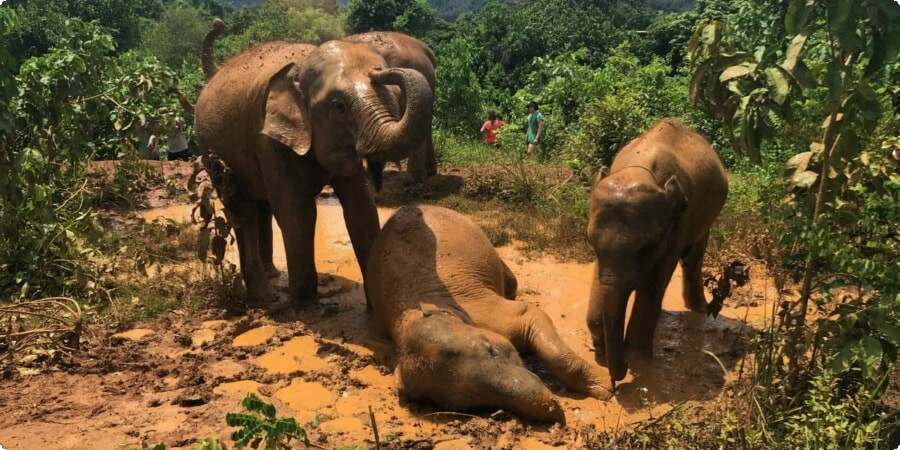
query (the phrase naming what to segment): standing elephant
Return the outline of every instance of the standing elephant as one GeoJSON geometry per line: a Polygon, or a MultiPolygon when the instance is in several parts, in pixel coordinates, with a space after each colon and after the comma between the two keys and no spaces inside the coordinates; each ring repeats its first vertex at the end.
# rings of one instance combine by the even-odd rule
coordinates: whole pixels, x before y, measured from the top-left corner
{"type": "MultiPolygon", "coordinates": [[[[436,58],[431,48],[419,40],[404,34],[395,32],[382,32],[378,31],[352,35],[342,39],[349,42],[367,43],[373,46],[376,50],[385,60],[389,67],[415,69],[424,75],[434,95],[435,89],[435,76],[436,58]]],[[[425,152],[413,152],[410,156],[408,168],[416,182],[423,179],[425,175],[435,175],[437,171],[436,155],[434,149],[431,127],[429,127],[425,152]],[[424,161],[415,160],[420,155],[424,155],[424,161]]],[[[399,161],[394,161],[400,169],[399,161]]],[[[376,169],[383,169],[383,164],[376,169]]],[[[373,170],[373,175],[379,176],[373,170]]]]}
{"type": "Polygon", "coordinates": [[[502,408],[532,419],[564,422],[564,414],[557,400],[537,376],[524,367],[518,352],[530,351],[536,354],[555,377],[571,390],[606,399],[611,396],[609,377],[600,368],[580,358],[561,340],[548,316],[539,309],[525,302],[515,301],[517,281],[481,229],[464,215],[443,208],[428,206],[405,206],[386,223],[372,249],[366,286],[376,322],[387,329],[398,348],[397,374],[401,390],[411,398],[431,400],[444,408],[455,410],[478,408],[502,408]]]}
{"type": "Polygon", "coordinates": [[[681,260],[684,277],[683,297],[686,307],[693,311],[705,313],[707,307],[701,276],[701,269],[710,229],[726,199],[728,187],[725,171],[715,151],[704,138],[676,120],[664,119],[656,124],[646,133],[627,144],[615,157],[608,176],[599,175],[590,192],[588,238],[597,258],[587,320],[599,360],[605,358],[612,380],[617,381],[625,377],[627,368],[624,358],[624,347],[631,348],[652,357],[652,340],[661,310],[663,296],[677,263],[681,260]],[[635,300],[626,334],[624,330],[627,301],[634,290],[635,300]]]}
{"type": "Polygon", "coordinates": [[[314,256],[316,212],[315,197],[327,183],[332,186],[341,203],[346,224],[357,260],[365,277],[367,256],[380,227],[363,160],[379,161],[400,159],[421,151],[431,128],[433,97],[428,81],[418,70],[391,67],[371,44],[330,40],[318,46],[280,42],[263,43],[230,59],[217,69],[212,61],[212,43],[223,27],[218,19],[203,44],[202,63],[209,80],[195,104],[197,136],[201,149],[215,152],[231,169],[236,190],[222,200],[236,229],[242,274],[250,297],[259,298],[275,294],[266,276],[272,269],[272,239],[270,221],[272,213],[282,228],[288,267],[290,299],[296,303],[316,296],[317,278],[314,256]]]}

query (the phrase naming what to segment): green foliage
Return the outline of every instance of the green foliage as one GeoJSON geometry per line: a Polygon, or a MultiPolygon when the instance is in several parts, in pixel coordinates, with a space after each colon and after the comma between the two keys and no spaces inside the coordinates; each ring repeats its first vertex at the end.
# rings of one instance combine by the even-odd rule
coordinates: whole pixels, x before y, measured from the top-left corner
{"type": "MultiPolygon", "coordinates": [[[[191,445],[190,450],[225,450],[225,447],[220,443],[218,439],[214,437],[206,438],[201,441],[191,445]]],[[[167,450],[167,446],[164,443],[150,444],[143,441],[140,448],[134,447],[126,447],[126,450],[167,450]]]]}
{"type": "Polygon", "coordinates": [[[483,117],[481,104],[482,92],[473,70],[472,50],[474,46],[472,41],[460,35],[441,47],[437,53],[438,62],[436,72],[436,79],[437,89],[435,101],[435,125],[442,130],[464,136],[477,137],[483,117]]]}
{"type": "Polygon", "coordinates": [[[649,64],[642,64],[631,52],[627,43],[623,43],[610,54],[602,68],[593,69],[583,63],[587,51],[583,49],[559,55],[555,58],[535,58],[536,69],[528,78],[527,85],[514,96],[523,106],[528,99],[538,99],[547,124],[541,150],[548,157],[559,153],[564,159],[581,161],[595,170],[610,164],[613,156],[629,141],[643,132],[654,122],[664,117],[685,115],[684,100],[685,89],[681,77],[668,77],[668,67],[659,59],[655,59],[649,64]]]}
{"type": "Polygon", "coordinates": [[[346,31],[351,34],[373,31],[398,31],[417,36],[421,36],[434,25],[436,11],[424,0],[350,0],[346,7],[346,31]]]}
{"type": "Polygon", "coordinates": [[[239,19],[244,23],[228,24],[228,34],[221,41],[222,51],[217,54],[221,61],[258,43],[274,40],[317,44],[328,40],[340,38],[343,34],[341,20],[336,14],[336,6],[332,0],[268,0],[262,4],[250,9],[239,19]]]}
{"type": "Polygon", "coordinates": [[[276,418],[276,411],[275,407],[263,401],[257,396],[252,393],[242,400],[241,404],[248,413],[227,413],[226,422],[228,426],[241,428],[230,436],[239,450],[249,446],[255,449],[260,447],[266,450],[272,450],[291,449],[290,441],[295,439],[308,447],[310,443],[305,431],[293,418],[276,418]]]}
{"type": "Polygon", "coordinates": [[[182,1],[175,1],[166,5],[159,19],[144,19],[142,23],[143,31],[141,42],[141,50],[152,55],[167,65],[172,68],[180,68],[186,63],[198,65],[201,44],[205,35],[209,30],[211,18],[200,10],[182,1]]]}
{"type": "Polygon", "coordinates": [[[171,72],[151,60],[136,58],[128,54],[115,58],[108,54],[114,49],[112,38],[98,26],[73,19],[61,31],[69,38],[43,56],[26,59],[14,81],[6,77],[0,85],[16,84],[18,92],[10,101],[5,114],[12,119],[11,127],[2,131],[0,138],[4,151],[0,152],[0,269],[0,294],[3,298],[59,295],[72,292],[96,293],[101,266],[93,258],[100,253],[99,239],[104,235],[96,213],[90,207],[92,194],[86,181],[86,164],[95,155],[123,151],[131,146],[139,125],[146,123],[159,105],[165,104],[164,86],[171,81],[171,72]]]}
{"type": "Polygon", "coordinates": [[[12,33],[3,37],[9,39],[11,51],[20,64],[29,57],[42,55],[59,42],[67,38],[65,23],[71,17],[87,22],[96,20],[102,26],[108,29],[119,51],[126,51],[138,45],[141,32],[140,17],[154,17],[159,13],[160,3],[155,0],[132,0],[125,2],[117,0],[9,0],[3,5],[17,11],[21,18],[20,26],[12,33]]]}

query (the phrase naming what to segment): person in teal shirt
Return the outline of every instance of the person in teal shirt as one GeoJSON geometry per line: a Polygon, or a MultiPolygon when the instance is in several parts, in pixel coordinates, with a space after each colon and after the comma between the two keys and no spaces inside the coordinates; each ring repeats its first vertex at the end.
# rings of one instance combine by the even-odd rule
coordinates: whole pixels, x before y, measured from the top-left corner
{"type": "Polygon", "coordinates": [[[530,101],[527,105],[529,112],[527,123],[527,132],[526,136],[527,150],[527,156],[534,156],[537,150],[537,147],[544,129],[544,118],[542,114],[539,110],[539,105],[534,101],[530,101]]]}

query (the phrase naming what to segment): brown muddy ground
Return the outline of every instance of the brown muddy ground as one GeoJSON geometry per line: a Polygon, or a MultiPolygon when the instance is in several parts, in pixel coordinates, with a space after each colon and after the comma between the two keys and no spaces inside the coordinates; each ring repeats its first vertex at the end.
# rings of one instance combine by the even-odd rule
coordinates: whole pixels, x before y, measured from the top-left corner
{"type": "MultiPolygon", "coordinates": [[[[85,354],[66,368],[33,376],[16,376],[0,381],[0,444],[6,449],[119,449],[145,441],[166,443],[170,448],[185,448],[198,439],[214,435],[227,442],[231,430],[224,424],[225,413],[240,411],[239,400],[251,391],[276,405],[279,415],[291,415],[307,428],[313,442],[329,450],[347,446],[375,446],[367,408],[372,407],[381,439],[387,448],[420,449],[513,449],[582,448],[585,428],[616,429],[661,415],[682,401],[711,402],[722,396],[726,381],[736,377],[749,333],[767,318],[775,301],[774,288],[757,267],[752,285],[739,289],[717,320],[689,312],[681,305],[681,275],[677,271],[666,293],[653,362],[634,363],[614,400],[603,402],[565,391],[532,359],[525,360],[561,398],[567,412],[567,427],[526,422],[499,410],[454,414],[423,404],[408,401],[398,394],[392,374],[394,359],[391,342],[372,335],[359,273],[339,208],[332,200],[319,206],[316,245],[321,297],[318,303],[296,313],[281,302],[249,310],[246,315],[232,316],[222,309],[199,313],[173,312],[156,321],[136,324],[131,330],[94,329],[85,354]]],[[[539,306],[551,316],[564,340],[584,358],[594,361],[584,320],[592,265],[527,258],[512,245],[498,249],[519,280],[519,299],[539,306]]],[[[143,212],[148,221],[158,217],[187,220],[191,206],[176,205],[143,212]]],[[[275,266],[286,269],[283,249],[276,245],[275,266]]],[[[393,210],[381,209],[382,222],[393,210]]],[[[286,286],[286,274],[282,274],[277,285],[286,286]]],[[[236,260],[233,247],[228,257],[236,260]]]]}

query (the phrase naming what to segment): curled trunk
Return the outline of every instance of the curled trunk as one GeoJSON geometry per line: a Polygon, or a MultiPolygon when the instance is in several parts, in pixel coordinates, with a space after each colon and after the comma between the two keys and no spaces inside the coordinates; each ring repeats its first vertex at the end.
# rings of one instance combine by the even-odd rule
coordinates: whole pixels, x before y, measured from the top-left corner
{"type": "Polygon", "coordinates": [[[215,64],[214,59],[214,42],[224,31],[225,25],[222,20],[218,18],[213,21],[212,28],[204,38],[201,50],[201,65],[207,80],[211,79],[214,76],[218,69],[215,64]]]}
{"type": "Polygon", "coordinates": [[[393,68],[392,69],[372,71],[369,75],[373,83],[385,85],[399,85],[406,99],[405,111],[398,121],[384,103],[374,104],[370,101],[364,101],[360,108],[362,131],[357,147],[358,156],[372,158],[382,161],[403,159],[413,152],[424,151],[424,143],[430,129],[433,112],[433,95],[425,77],[418,70],[393,68]]]}

